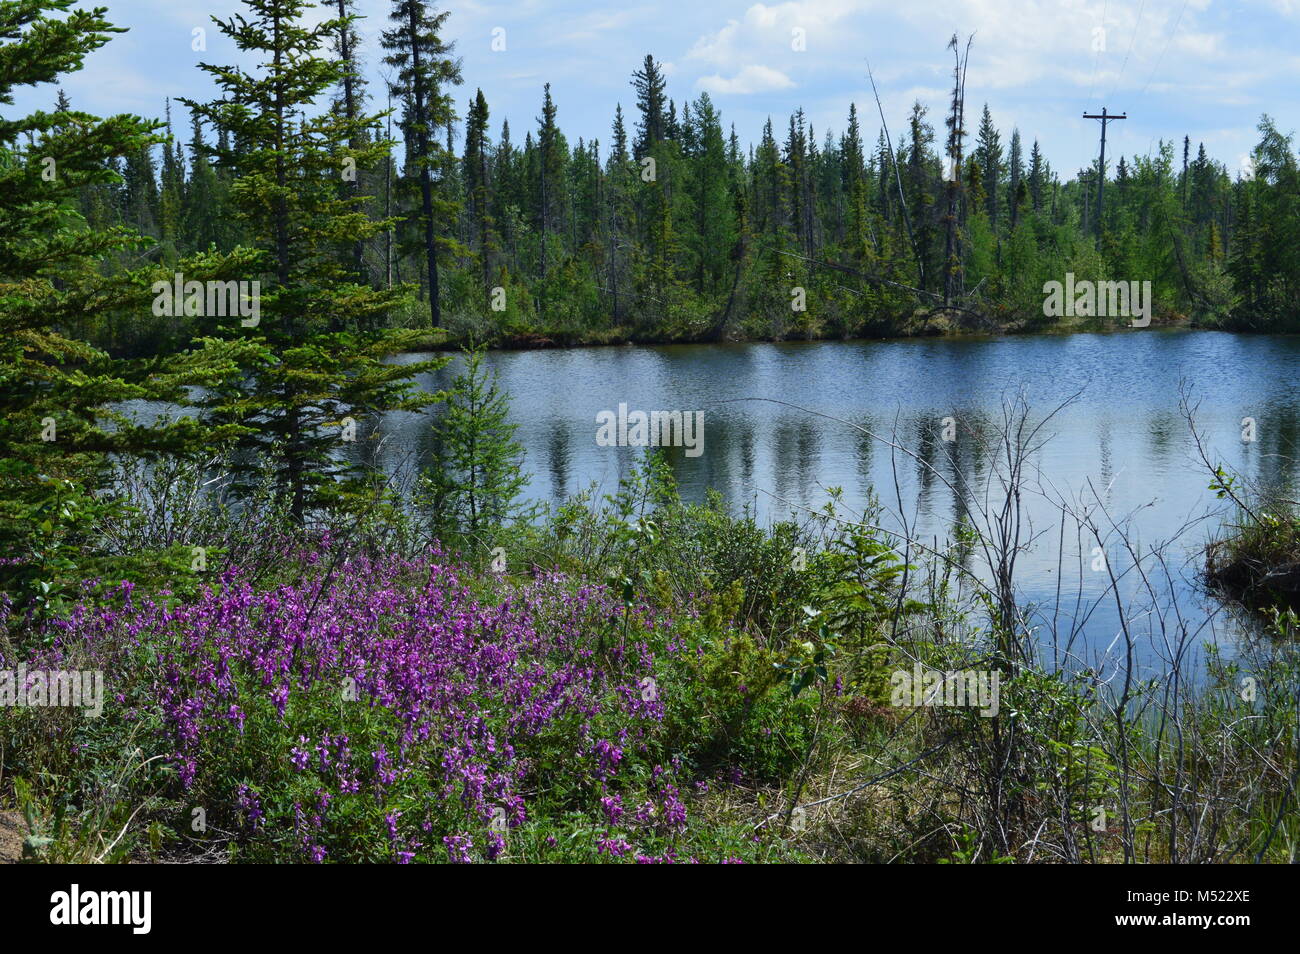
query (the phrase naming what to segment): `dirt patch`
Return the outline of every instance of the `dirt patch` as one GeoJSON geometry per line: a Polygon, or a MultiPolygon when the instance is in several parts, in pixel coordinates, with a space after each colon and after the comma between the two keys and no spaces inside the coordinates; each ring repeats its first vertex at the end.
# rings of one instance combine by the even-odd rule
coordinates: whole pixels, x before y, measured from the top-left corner
{"type": "Polygon", "coordinates": [[[24,841],[28,833],[27,825],[21,813],[0,811],[0,864],[16,863],[21,861],[24,841]]]}

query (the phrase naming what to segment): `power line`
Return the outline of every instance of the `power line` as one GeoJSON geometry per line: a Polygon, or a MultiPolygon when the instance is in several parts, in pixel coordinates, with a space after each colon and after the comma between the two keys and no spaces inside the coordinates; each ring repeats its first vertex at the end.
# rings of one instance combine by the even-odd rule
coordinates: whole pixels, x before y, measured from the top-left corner
{"type": "Polygon", "coordinates": [[[1154,77],[1172,40],[1176,34],[1182,18],[1187,6],[1187,0],[1184,0],[1173,27],[1158,57],[1151,74],[1138,97],[1144,96],[1154,77]]]}
{"type": "Polygon", "coordinates": [[[1121,69],[1112,88],[1112,94],[1117,90],[1120,79],[1121,80],[1135,44],[1136,36],[1141,24],[1141,20],[1145,4],[1145,0],[1141,0],[1133,32],[1130,39],[1129,47],[1121,66],[1121,69]]]}
{"type": "Polygon", "coordinates": [[[1102,31],[1103,42],[1095,52],[1094,61],[1090,83],[1088,97],[1084,107],[1086,109],[1091,102],[1091,98],[1095,89],[1095,83],[1099,58],[1105,47],[1106,13],[1108,6],[1108,0],[1104,0],[1103,5],[1103,10],[1100,22],[1100,27],[1102,31]]]}

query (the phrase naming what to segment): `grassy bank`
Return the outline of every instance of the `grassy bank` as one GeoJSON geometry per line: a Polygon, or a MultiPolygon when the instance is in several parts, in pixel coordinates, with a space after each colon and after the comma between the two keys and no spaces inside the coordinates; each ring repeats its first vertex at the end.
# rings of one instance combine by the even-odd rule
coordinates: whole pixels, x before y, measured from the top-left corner
{"type": "Polygon", "coordinates": [[[1241,513],[1239,519],[1224,536],[1209,545],[1206,555],[1206,578],[1212,586],[1234,599],[1253,609],[1277,611],[1300,611],[1300,518],[1289,505],[1275,505],[1241,513]]]}

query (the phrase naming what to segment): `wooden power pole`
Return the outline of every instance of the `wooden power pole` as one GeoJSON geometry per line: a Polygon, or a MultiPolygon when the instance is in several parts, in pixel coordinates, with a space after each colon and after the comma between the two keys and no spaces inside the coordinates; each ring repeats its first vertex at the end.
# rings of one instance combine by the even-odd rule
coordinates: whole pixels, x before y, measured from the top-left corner
{"type": "Polygon", "coordinates": [[[1083,118],[1101,120],[1101,138],[1097,188],[1097,244],[1100,249],[1102,235],[1103,190],[1105,175],[1106,126],[1109,121],[1127,119],[1126,114],[1108,114],[1105,106],[1100,114],[1083,114],[1083,118]]]}

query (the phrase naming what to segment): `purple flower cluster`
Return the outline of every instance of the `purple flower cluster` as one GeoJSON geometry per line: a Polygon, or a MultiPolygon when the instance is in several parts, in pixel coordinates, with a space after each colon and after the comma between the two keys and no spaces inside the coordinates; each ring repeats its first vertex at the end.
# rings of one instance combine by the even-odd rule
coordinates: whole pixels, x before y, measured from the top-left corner
{"type": "MultiPolygon", "coordinates": [[[[366,851],[402,862],[446,859],[465,862],[508,854],[509,831],[526,823],[542,774],[562,760],[566,779],[615,825],[624,813],[620,797],[604,797],[626,763],[625,751],[641,751],[663,715],[661,702],[643,698],[642,681],[655,676],[650,634],[659,623],[647,612],[637,613],[624,641],[620,607],[599,587],[579,587],[553,574],[510,589],[495,604],[474,598],[453,567],[435,553],[414,561],[393,556],[345,560],[322,588],[319,568],[297,584],[260,590],[233,568],[191,602],[140,600],[124,582],[114,607],[83,603],[61,624],[51,657],[74,645],[102,668],[122,708],[154,717],[185,798],[225,801],[254,848],[284,846],[313,861],[346,860],[366,851]],[[367,848],[359,848],[358,829],[372,836],[367,848]]],[[[658,781],[649,825],[662,833],[685,826],[685,809],[672,786],[658,781]]],[[[601,849],[620,856],[628,851],[616,837],[601,849]]]]}

